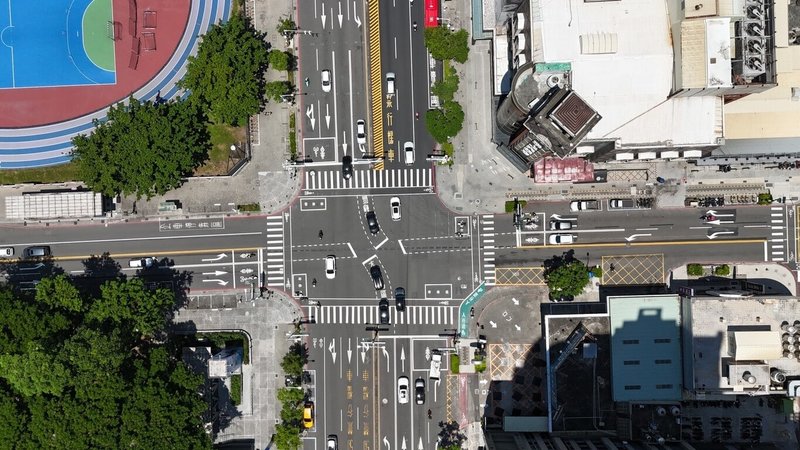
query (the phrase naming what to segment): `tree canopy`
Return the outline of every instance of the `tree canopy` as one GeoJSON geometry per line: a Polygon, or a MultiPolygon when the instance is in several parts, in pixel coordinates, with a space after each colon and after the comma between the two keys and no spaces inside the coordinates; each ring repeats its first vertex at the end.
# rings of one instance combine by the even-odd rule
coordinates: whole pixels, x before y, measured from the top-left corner
{"type": "Polygon", "coordinates": [[[202,416],[207,409],[207,403],[197,394],[204,381],[176,358],[171,346],[156,341],[147,335],[162,334],[174,304],[171,291],[146,289],[139,279],[106,283],[96,296],[85,293],[65,275],[43,279],[34,295],[14,292],[8,286],[0,286],[0,397],[0,448],[38,449],[43,448],[79,449],[92,448],[127,449],[211,449],[211,441],[204,429],[202,416]]]}
{"type": "Polygon", "coordinates": [[[431,93],[439,97],[440,102],[448,102],[453,101],[454,95],[457,91],[459,86],[460,80],[458,76],[451,67],[449,74],[448,72],[442,79],[437,81],[431,88],[431,93]]]}
{"type": "Polygon", "coordinates": [[[571,257],[571,252],[564,257],[557,257],[550,260],[545,269],[544,275],[550,292],[564,295],[575,296],[581,294],[586,286],[589,282],[588,269],[584,263],[571,257]]]}
{"type": "Polygon", "coordinates": [[[270,100],[277,102],[283,101],[282,96],[288,94],[292,92],[292,84],[287,81],[272,81],[267,83],[266,84],[265,93],[265,97],[270,100]]]}
{"type": "Polygon", "coordinates": [[[462,129],[465,115],[460,104],[454,101],[444,101],[439,109],[428,110],[425,115],[425,120],[426,126],[432,137],[439,143],[446,143],[462,129]]]}
{"type": "Polygon", "coordinates": [[[287,52],[276,49],[274,49],[269,52],[269,66],[274,69],[280,71],[285,71],[289,69],[291,65],[292,60],[292,56],[287,52]]]}
{"type": "Polygon", "coordinates": [[[180,82],[180,86],[191,91],[190,99],[204,104],[208,109],[210,117],[217,122],[238,126],[244,125],[250,116],[259,112],[263,108],[264,82],[264,74],[268,61],[268,47],[263,34],[256,31],[250,22],[240,14],[233,14],[227,22],[212,26],[202,38],[196,56],[190,56],[185,76],[180,82]]]}
{"type": "Polygon", "coordinates": [[[434,58],[438,60],[454,60],[460,63],[465,63],[468,58],[469,46],[468,48],[469,36],[466,30],[462,29],[455,32],[450,31],[446,26],[425,28],[425,44],[434,58]]]}
{"type": "Polygon", "coordinates": [[[106,122],[95,121],[95,128],[90,135],[79,135],[73,138],[75,160],[81,179],[93,190],[109,196],[134,194],[139,198],[160,195],[180,186],[184,178],[205,161],[210,149],[210,136],[206,127],[207,119],[202,110],[187,102],[178,101],[162,103],[144,102],[131,98],[128,105],[120,104],[111,107],[106,122]]]}

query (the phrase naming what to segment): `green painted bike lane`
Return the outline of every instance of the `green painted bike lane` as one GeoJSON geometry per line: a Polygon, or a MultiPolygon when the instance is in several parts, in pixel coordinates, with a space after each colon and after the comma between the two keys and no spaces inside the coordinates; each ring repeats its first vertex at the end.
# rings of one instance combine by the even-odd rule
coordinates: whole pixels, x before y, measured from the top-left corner
{"type": "Polygon", "coordinates": [[[488,290],[485,285],[484,281],[461,303],[459,310],[459,328],[458,326],[459,335],[463,338],[468,337],[468,326],[469,312],[473,305],[477,303],[488,290]]]}

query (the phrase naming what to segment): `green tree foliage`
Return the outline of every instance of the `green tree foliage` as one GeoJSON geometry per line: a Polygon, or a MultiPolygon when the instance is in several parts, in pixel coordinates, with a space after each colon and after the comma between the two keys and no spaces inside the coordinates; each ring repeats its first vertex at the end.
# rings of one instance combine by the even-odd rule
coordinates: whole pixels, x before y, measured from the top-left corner
{"type": "Polygon", "coordinates": [[[461,63],[467,62],[469,49],[468,46],[469,36],[466,30],[462,29],[452,33],[447,27],[438,26],[425,29],[425,44],[434,58],[438,60],[454,60],[461,63]]]}
{"type": "Polygon", "coordinates": [[[299,448],[301,444],[301,441],[298,428],[297,427],[285,424],[280,424],[275,426],[275,445],[278,450],[295,450],[299,448]]]}
{"type": "Polygon", "coordinates": [[[265,94],[266,98],[275,102],[282,102],[282,96],[288,94],[292,92],[293,88],[291,83],[287,81],[274,81],[266,83],[265,94]]]}
{"type": "Polygon", "coordinates": [[[163,300],[164,293],[145,291],[140,281],[107,283],[93,296],[71,286],[69,278],[59,277],[41,281],[34,297],[17,294],[5,286],[0,286],[0,397],[0,448],[38,449],[45,448],[75,449],[98,448],[155,449],[211,449],[211,442],[204,430],[202,416],[207,408],[206,402],[197,394],[203,378],[193,373],[163,345],[147,338],[148,334],[162,333],[175,299],[163,300]]]}
{"type": "Polygon", "coordinates": [[[701,276],[704,274],[704,270],[702,265],[701,264],[693,263],[689,263],[691,264],[687,264],[687,274],[691,276],[701,276]]]}
{"type": "Polygon", "coordinates": [[[584,289],[589,282],[588,269],[584,263],[576,259],[566,258],[551,266],[545,270],[545,278],[550,292],[566,295],[576,296],[583,292],[584,289]]]}
{"type": "Polygon", "coordinates": [[[281,367],[286,375],[293,376],[300,376],[302,373],[304,365],[300,354],[290,352],[285,355],[280,363],[281,367]]]}
{"type": "Polygon", "coordinates": [[[714,269],[714,274],[718,276],[726,276],[730,275],[731,271],[730,266],[726,264],[722,264],[724,265],[716,266],[714,269]]]}
{"type": "Polygon", "coordinates": [[[464,113],[461,105],[453,101],[447,101],[442,104],[441,108],[427,111],[425,117],[425,121],[427,129],[435,140],[440,143],[444,143],[449,141],[453,137],[462,129],[464,120],[464,113]]]}
{"type": "Polygon", "coordinates": [[[267,45],[263,35],[255,30],[250,22],[240,14],[233,14],[226,23],[212,26],[199,43],[197,56],[190,56],[186,74],[179,84],[192,92],[190,99],[202,103],[208,107],[210,117],[217,122],[238,126],[244,125],[250,116],[259,112],[263,106],[264,72],[267,66],[268,58],[267,45]]]}
{"type": "Polygon", "coordinates": [[[119,104],[111,108],[106,122],[95,121],[95,128],[90,135],[79,135],[73,138],[75,160],[81,178],[91,189],[109,196],[134,194],[138,197],[160,195],[181,185],[182,179],[188,175],[206,159],[210,148],[210,136],[206,128],[207,119],[201,110],[187,102],[143,103],[131,98],[128,105],[119,104]]]}
{"type": "Polygon", "coordinates": [[[439,422],[440,430],[438,434],[439,440],[439,449],[458,450],[462,448],[462,444],[466,441],[466,437],[460,430],[458,422],[453,421],[447,422],[439,422]]]}
{"type": "Polygon", "coordinates": [[[274,69],[280,71],[284,71],[289,70],[291,61],[291,55],[287,52],[276,49],[274,49],[269,52],[269,66],[274,69]]]}
{"type": "Polygon", "coordinates": [[[292,19],[287,17],[288,18],[282,18],[279,22],[276,28],[279,34],[283,35],[289,31],[297,28],[295,23],[292,19]]]}
{"type": "Polygon", "coordinates": [[[303,389],[285,387],[278,389],[277,393],[277,397],[280,402],[285,406],[296,406],[300,404],[304,399],[305,394],[303,389]]]}
{"type": "Polygon", "coordinates": [[[444,78],[438,81],[432,86],[431,91],[434,95],[438,96],[441,102],[449,102],[453,101],[454,95],[458,89],[460,80],[455,71],[451,69],[451,72],[447,74],[444,78]]]}

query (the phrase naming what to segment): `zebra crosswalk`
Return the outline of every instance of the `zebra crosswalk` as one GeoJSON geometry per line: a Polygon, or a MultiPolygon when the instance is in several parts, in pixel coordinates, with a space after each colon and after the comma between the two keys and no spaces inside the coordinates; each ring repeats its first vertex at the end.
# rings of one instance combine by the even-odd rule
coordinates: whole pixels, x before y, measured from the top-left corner
{"type": "Polygon", "coordinates": [[[489,286],[495,285],[496,281],[495,254],[495,236],[496,236],[494,220],[494,215],[483,215],[480,219],[480,236],[483,278],[486,285],[489,286]]]}
{"type": "Polygon", "coordinates": [[[403,169],[369,170],[354,170],[353,176],[348,180],[343,179],[340,170],[336,169],[305,171],[305,190],[361,189],[388,188],[431,188],[433,184],[433,172],[432,168],[416,169],[405,168],[403,169]]]}
{"type": "MultiPolygon", "coordinates": [[[[357,324],[378,323],[379,319],[378,312],[378,306],[349,306],[307,306],[308,317],[314,317],[317,324],[357,324]]],[[[389,308],[390,324],[420,324],[443,325],[452,325],[457,323],[458,315],[456,306],[438,306],[407,306],[404,312],[398,312],[394,306],[389,308]]]]}
{"type": "Polygon", "coordinates": [[[771,235],[769,239],[769,254],[767,258],[768,261],[788,261],[786,244],[787,226],[784,206],[772,206],[770,209],[770,221],[771,235]]]}
{"type": "Polygon", "coordinates": [[[282,287],[285,283],[285,248],[284,244],[285,234],[285,223],[282,215],[276,216],[267,216],[267,221],[265,265],[266,267],[266,285],[270,287],[282,287]]]}

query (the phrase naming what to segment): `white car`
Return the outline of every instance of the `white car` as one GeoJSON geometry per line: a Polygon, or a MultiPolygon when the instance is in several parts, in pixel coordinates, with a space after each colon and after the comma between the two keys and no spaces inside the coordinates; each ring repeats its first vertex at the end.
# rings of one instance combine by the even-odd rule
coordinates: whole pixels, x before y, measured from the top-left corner
{"type": "Polygon", "coordinates": [[[4,247],[0,248],[0,258],[8,258],[13,257],[14,253],[14,248],[12,247],[4,247]]]}
{"type": "Polygon", "coordinates": [[[327,440],[327,450],[338,450],[338,436],[334,435],[328,435],[327,440]]]}
{"type": "Polygon", "coordinates": [[[549,243],[552,245],[565,245],[574,243],[574,236],[570,234],[551,234],[549,237],[549,243]]]}
{"type": "Polygon", "coordinates": [[[401,404],[407,404],[409,400],[409,380],[406,376],[402,376],[398,378],[398,402],[401,404]]]}
{"type": "Polygon", "coordinates": [[[327,93],[331,91],[332,81],[331,74],[330,70],[326,70],[328,69],[322,71],[321,78],[322,90],[327,93]]]}
{"type": "Polygon", "coordinates": [[[572,228],[572,222],[570,221],[566,221],[554,219],[550,221],[550,229],[553,230],[568,230],[572,228]]]}
{"type": "Polygon", "coordinates": [[[395,93],[395,75],[393,72],[389,72],[386,74],[387,90],[387,95],[394,95],[395,93]]]}
{"type": "Polygon", "coordinates": [[[357,126],[356,131],[357,143],[360,145],[366,145],[366,125],[364,120],[357,120],[357,126]]]}
{"type": "Polygon", "coordinates": [[[409,141],[404,143],[404,161],[406,165],[413,165],[415,160],[414,151],[414,143],[409,141]]]}
{"type": "Polygon", "coordinates": [[[325,274],[327,279],[334,279],[336,274],[336,259],[334,255],[328,255],[325,259],[325,274]]]}
{"type": "Polygon", "coordinates": [[[401,203],[399,197],[391,197],[390,201],[391,217],[392,221],[401,221],[401,203]]]}

